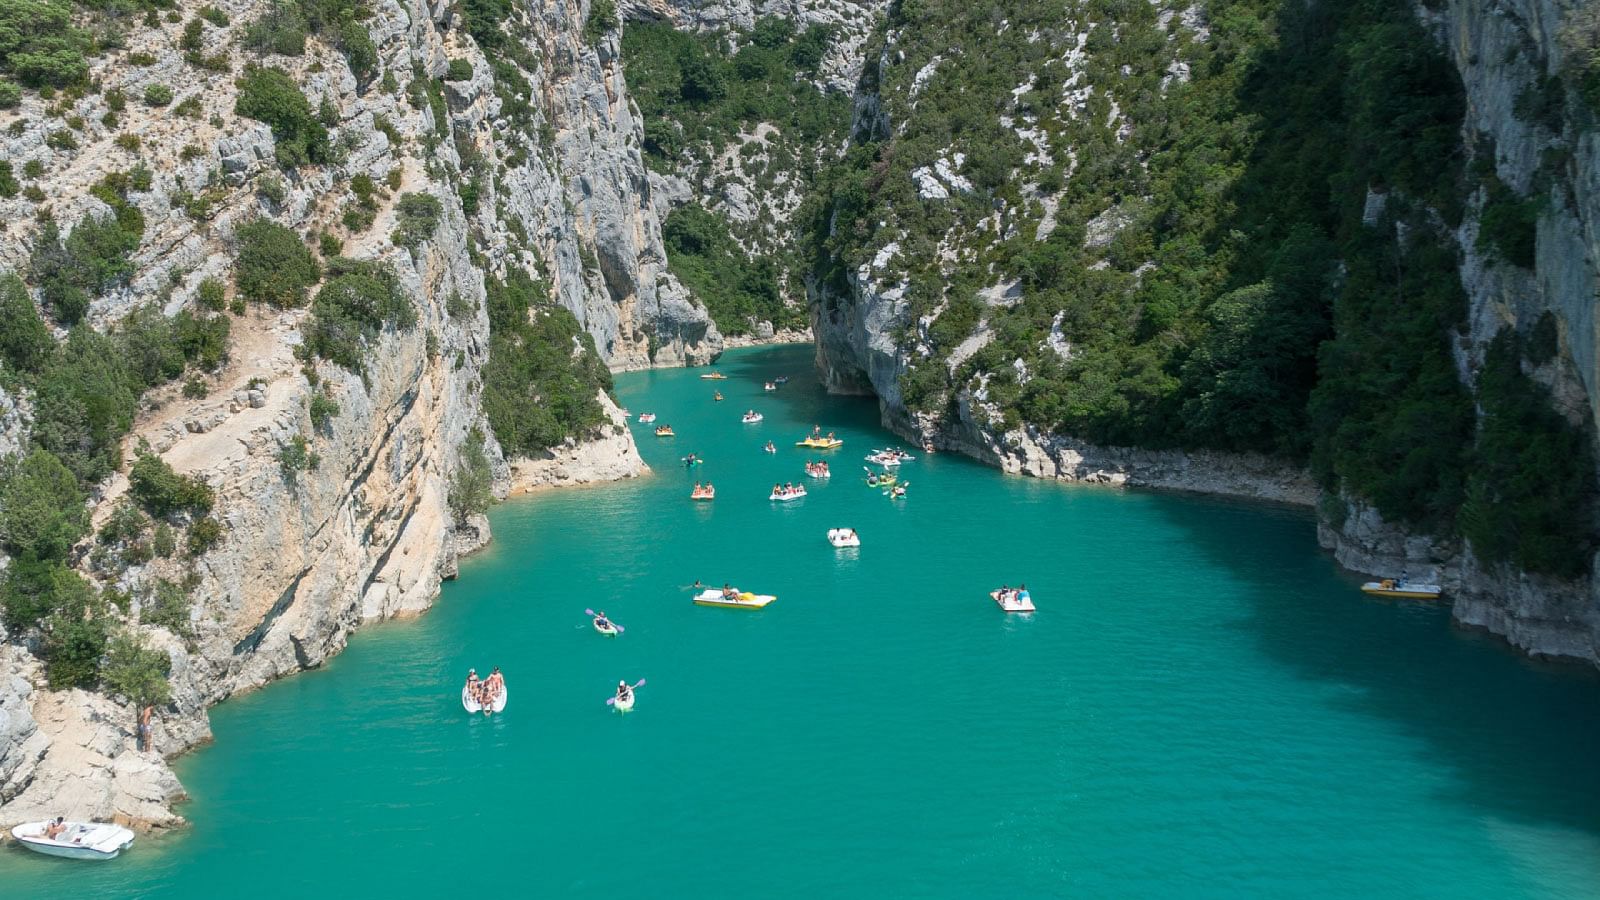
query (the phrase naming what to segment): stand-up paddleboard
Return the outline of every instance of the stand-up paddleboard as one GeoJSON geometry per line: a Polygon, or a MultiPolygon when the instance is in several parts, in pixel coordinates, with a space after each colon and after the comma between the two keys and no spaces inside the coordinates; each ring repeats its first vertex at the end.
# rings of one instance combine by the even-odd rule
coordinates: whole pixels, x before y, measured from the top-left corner
{"type": "MultiPolygon", "coordinates": [[[[463,686],[461,696],[463,707],[470,713],[475,714],[483,711],[483,707],[472,696],[467,688],[463,686]]],[[[497,713],[502,712],[506,706],[508,694],[508,689],[502,685],[501,691],[490,708],[490,712],[497,713]]]]}

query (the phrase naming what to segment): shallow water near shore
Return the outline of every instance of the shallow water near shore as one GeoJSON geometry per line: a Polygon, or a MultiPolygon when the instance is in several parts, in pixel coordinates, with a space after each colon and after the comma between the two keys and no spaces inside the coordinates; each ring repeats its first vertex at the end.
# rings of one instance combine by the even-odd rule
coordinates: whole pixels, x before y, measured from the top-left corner
{"type": "Polygon", "coordinates": [[[215,744],[179,761],[192,828],[140,842],[109,864],[47,860],[10,846],[0,853],[0,896],[190,897],[311,895],[1121,897],[1586,897],[1600,895],[1600,682],[1584,670],[1531,664],[1492,639],[1454,629],[1443,607],[1370,601],[1317,548],[1308,512],[1188,496],[1069,486],[1013,477],[943,453],[904,465],[910,496],[894,502],[862,484],[862,455],[890,443],[871,401],[826,397],[811,375],[810,347],[733,351],[719,365],[728,381],[701,380],[702,369],[620,375],[619,400],[676,427],[671,440],[634,426],[653,476],[620,484],[542,493],[494,509],[495,543],[467,561],[428,616],[364,628],[332,663],[214,709],[215,744]],[[467,717],[458,700],[465,671],[506,670],[510,706],[495,718],[467,717]],[[695,578],[778,595],[764,611],[706,609],[688,602],[695,578]],[[797,441],[815,423],[845,439],[827,483],[805,479],[797,441]],[[1028,617],[1001,614],[985,592],[1026,580],[1041,611],[1028,617]],[[634,712],[620,716],[603,705],[618,680],[647,678],[634,712]],[[790,505],[767,501],[772,482],[805,480],[811,495],[790,505]],[[584,607],[605,608],[627,631],[609,640],[591,629],[584,607]],[[865,546],[835,551],[823,537],[830,527],[856,527],[865,546]],[[710,505],[688,501],[691,483],[710,477],[718,492],[710,505]],[[691,473],[677,461],[692,450],[708,460],[691,473]],[[765,394],[761,381],[785,372],[791,383],[765,394]],[[767,416],[758,426],[739,423],[749,407],[767,416]]]}

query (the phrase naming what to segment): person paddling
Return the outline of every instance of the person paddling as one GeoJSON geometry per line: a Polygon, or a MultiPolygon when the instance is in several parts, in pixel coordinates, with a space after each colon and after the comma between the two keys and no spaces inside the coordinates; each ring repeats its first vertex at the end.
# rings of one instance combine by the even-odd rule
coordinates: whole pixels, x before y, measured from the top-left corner
{"type": "Polygon", "coordinates": [[[626,703],[631,697],[631,690],[625,681],[619,681],[616,698],[618,702],[626,703]]]}

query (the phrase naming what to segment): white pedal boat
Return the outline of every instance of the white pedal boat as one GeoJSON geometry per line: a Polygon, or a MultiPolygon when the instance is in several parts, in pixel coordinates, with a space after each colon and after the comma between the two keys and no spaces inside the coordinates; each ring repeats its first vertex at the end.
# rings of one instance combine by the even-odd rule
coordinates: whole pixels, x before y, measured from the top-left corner
{"type": "MultiPolygon", "coordinates": [[[[470,713],[475,714],[483,711],[483,707],[471,695],[464,685],[461,697],[463,707],[470,713]]],[[[503,685],[501,690],[491,706],[490,711],[496,713],[502,712],[506,707],[508,691],[503,685]]]]}
{"type": "Polygon", "coordinates": [[[1011,613],[1028,613],[1035,612],[1036,608],[1032,601],[1030,596],[1021,596],[1015,591],[1010,591],[1003,595],[999,590],[990,592],[991,597],[1004,612],[1011,613]]]}
{"type": "Polygon", "coordinates": [[[794,491],[786,493],[782,493],[774,492],[769,496],[769,500],[779,502],[788,502],[804,498],[807,494],[803,487],[794,491]]]}
{"type": "Polygon", "coordinates": [[[886,451],[876,451],[864,457],[866,461],[886,467],[895,467],[906,461],[912,460],[916,457],[911,455],[886,451]]]}
{"type": "Polygon", "coordinates": [[[694,603],[698,605],[732,608],[761,609],[776,599],[775,595],[759,595],[749,592],[740,592],[732,599],[724,597],[722,591],[717,589],[706,589],[694,597],[694,603]]]}
{"type": "Polygon", "coordinates": [[[608,620],[602,620],[596,617],[593,621],[593,625],[596,631],[603,635],[610,636],[616,636],[619,632],[617,626],[608,620]]]}
{"type": "Polygon", "coordinates": [[[653,413],[643,413],[639,415],[638,420],[641,424],[646,424],[655,423],[657,416],[653,413]]]}
{"type": "Polygon", "coordinates": [[[107,823],[64,822],[66,830],[53,839],[44,837],[49,821],[19,824],[10,831],[16,840],[29,849],[46,855],[75,859],[113,859],[130,846],[136,835],[124,826],[107,823]]]}
{"type": "Polygon", "coordinates": [[[759,413],[748,413],[741,417],[742,424],[753,424],[758,423],[764,420],[764,416],[759,413]]]}
{"type": "Polygon", "coordinates": [[[854,529],[838,528],[827,531],[827,538],[834,548],[852,548],[861,546],[861,541],[854,529]]]}

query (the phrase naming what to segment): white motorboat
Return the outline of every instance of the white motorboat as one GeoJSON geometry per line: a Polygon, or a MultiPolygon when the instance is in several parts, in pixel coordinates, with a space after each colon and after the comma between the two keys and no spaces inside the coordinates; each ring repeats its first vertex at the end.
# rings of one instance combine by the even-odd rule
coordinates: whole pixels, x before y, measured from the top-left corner
{"type": "Polygon", "coordinates": [[[613,623],[607,620],[596,617],[593,621],[593,625],[596,631],[603,635],[610,636],[615,636],[620,633],[618,627],[613,623]]]}
{"type": "Polygon", "coordinates": [[[763,421],[764,417],[762,414],[752,411],[742,416],[741,421],[745,424],[754,424],[763,421]]]}
{"type": "Polygon", "coordinates": [[[44,836],[51,822],[47,821],[19,824],[10,831],[15,839],[29,849],[47,855],[75,859],[113,859],[130,846],[136,836],[129,828],[109,823],[79,822],[64,822],[65,830],[52,839],[44,836]]]}
{"type": "Polygon", "coordinates": [[[1014,590],[998,591],[989,592],[991,597],[1004,612],[1011,613],[1028,613],[1035,612],[1036,608],[1028,592],[1024,590],[1014,590]]]}
{"type": "Polygon", "coordinates": [[[913,460],[914,456],[900,451],[892,450],[875,450],[865,457],[866,461],[886,467],[897,467],[903,462],[913,460]]]}
{"type": "Polygon", "coordinates": [[[657,417],[654,413],[641,413],[637,420],[642,424],[647,424],[654,423],[657,417]]]}
{"type": "MultiPolygon", "coordinates": [[[[483,707],[471,694],[464,685],[461,697],[464,708],[470,713],[476,714],[483,711],[483,707]]],[[[506,708],[508,690],[503,686],[489,708],[490,712],[497,713],[501,712],[506,708]]]]}
{"type": "Polygon", "coordinates": [[[861,546],[861,540],[854,529],[838,528],[827,531],[827,538],[834,548],[852,548],[861,546]]]}
{"type": "Polygon", "coordinates": [[[774,492],[770,494],[769,500],[779,502],[788,502],[804,498],[806,494],[804,487],[798,487],[793,490],[785,492],[774,492]]]}

